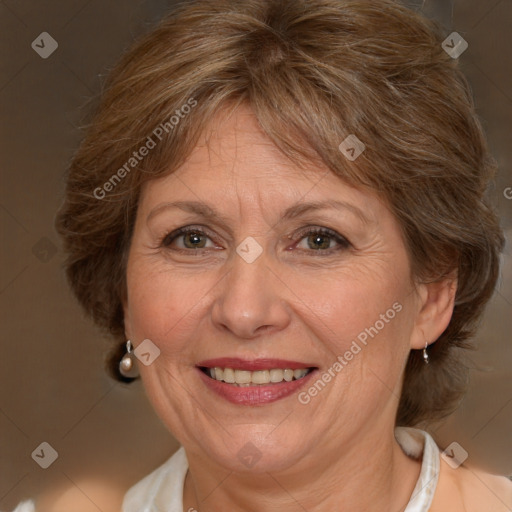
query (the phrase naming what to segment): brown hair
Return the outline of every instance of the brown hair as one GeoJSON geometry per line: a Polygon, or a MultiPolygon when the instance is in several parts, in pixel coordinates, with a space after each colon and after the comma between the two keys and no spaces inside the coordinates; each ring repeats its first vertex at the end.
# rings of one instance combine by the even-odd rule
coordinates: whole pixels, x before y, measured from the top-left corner
{"type": "Polygon", "coordinates": [[[302,162],[319,159],[345,182],[379,191],[400,223],[411,260],[413,277],[418,281],[434,281],[457,272],[458,284],[454,313],[448,328],[429,349],[430,365],[423,364],[420,351],[410,351],[396,424],[411,425],[446,414],[464,391],[466,370],[460,358],[494,289],[499,270],[499,255],[504,243],[497,219],[485,200],[485,191],[495,169],[472,103],[470,89],[457,64],[441,47],[442,34],[432,22],[392,0],[201,0],[185,3],[130,49],[110,75],[98,109],[71,164],[68,177],[65,201],[56,221],[67,253],[67,276],[80,303],[98,324],[109,329],[117,341],[110,360],[112,373],[122,381],[116,366],[125,349],[122,301],[126,294],[126,259],[142,184],[175,170],[185,161],[207,122],[224,106],[249,103],[270,140],[300,167],[302,162]],[[351,133],[365,143],[365,152],[354,162],[347,161],[337,146],[351,133]]]}

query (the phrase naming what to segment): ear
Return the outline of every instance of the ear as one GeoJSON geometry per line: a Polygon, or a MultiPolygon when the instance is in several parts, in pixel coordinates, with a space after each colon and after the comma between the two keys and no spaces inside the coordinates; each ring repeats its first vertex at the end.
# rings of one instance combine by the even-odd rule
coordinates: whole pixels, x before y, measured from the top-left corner
{"type": "Polygon", "coordinates": [[[455,274],[442,280],[431,283],[424,283],[417,285],[418,309],[411,337],[411,349],[423,349],[426,343],[430,344],[436,341],[447,328],[452,317],[457,286],[457,279],[455,274]]]}

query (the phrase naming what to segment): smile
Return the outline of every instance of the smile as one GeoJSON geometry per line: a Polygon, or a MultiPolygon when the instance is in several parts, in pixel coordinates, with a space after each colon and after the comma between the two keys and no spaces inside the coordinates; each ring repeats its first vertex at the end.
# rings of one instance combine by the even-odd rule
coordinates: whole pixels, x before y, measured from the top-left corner
{"type": "Polygon", "coordinates": [[[252,371],[238,369],[214,367],[215,368],[201,368],[204,373],[213,379],[237,386],[244,387],[258,385],[277,384],[284,381],[289,382],[304,378],[313,368],[294,369],[284,369],[276,368],[276,369],[252,371]]]}
{"type": "Polygon", "coordinates": [[[306,363],[271,359],[244,360],[236,358],[221,358],[201,362],[196,367],[202,380],[208,389],[218,396],[234,404],[241,405],[264,405],[286,397],[297,391],[309,381],[311,376],[318,368],[306,363]]]}

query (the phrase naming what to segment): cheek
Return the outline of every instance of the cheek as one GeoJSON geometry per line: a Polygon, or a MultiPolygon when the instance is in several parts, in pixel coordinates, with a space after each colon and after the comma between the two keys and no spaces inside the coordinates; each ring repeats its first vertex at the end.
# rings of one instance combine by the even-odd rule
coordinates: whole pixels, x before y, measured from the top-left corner
{"type": "Polygon", "coordinates": [[[166,354],[182,350],[180,344],[184,344],[187,340],[185,333],[197,326],[202,307],[207,299],[208,292],[215,284],[213,277],[206,274],[185,276],[177,272],[163,271],[150,264],[143,264],[135,261],[128,268],[128,299],[126,311],[131,331],[130,335],[137,341],[147,338],[151,339],[166,354]]]}
{"type": "Polygon", "coordinates": [[[375,329],[380,332],[390,331],[391,327],[399,325],[403,316],[404,300],[409,292],[408,287],[398,279],[392,280],[387,280],[382,276],[376,275],[371,278],[359,279],[354,272],[350,274],[343,273],[324,280],[320,280],[313,286],[305,280],[302,287],[296,280],[294,288],[303,290],[299,297],[304,297],[305,310],[310,310],[309,316],[313,319],[317,318],[316,323],[325,328],[326,332],[331,332],[329,337],[339,341],[341,349],[348,339],[355,339],[362,333],[360,339],[364,341],[364,333],[370,331],[374,333],[375,329]]]}
{"type": "MultiPolygon", "coordinates": [[[[389,388],[393,388],[400,375],[409,350],[409,339],[413,323],[413,309],[411,305],[411,291],[408,276],[394,275],[390,272],[384,273],[362,271],[358,273],[354,267],[350,273],[341,272],[336,277],[317,281],[313,286],[310,280],[295,281],[294,290],[302,289],[301,297],[307,297],[301,314],[303,319],[309,318],[309,324],[316,338],[322,341],[323,349],[326,356],[325,365],[328,369],[342,356],[343,374],[353,382],[359,382],[360,392],[371,382],[376,385],[378,381],[386,382],[389,388]]],[[[346,378],[338,379],[340,385],[346,378]]]]}

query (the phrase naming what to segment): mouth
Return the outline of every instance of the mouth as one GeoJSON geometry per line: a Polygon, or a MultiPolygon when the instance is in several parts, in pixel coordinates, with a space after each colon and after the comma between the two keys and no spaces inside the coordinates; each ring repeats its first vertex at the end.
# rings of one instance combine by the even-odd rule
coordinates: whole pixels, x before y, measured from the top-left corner
{"type": "Polygon", "coordinates": [[[196,366],[204,383],[211,391],[232,403],[240,405],[263,405],[287,397],[304,385],[318,368],[301,362],[278,360],[272,359],[245,360],[230,358],[223,358],[201,362],[196,366]]]}
{"type": "Polygon", "coordinates": [[[239,387],[258,386],[279,384],[283,382],[292,382],[303,378],[316,368],[312,368],[314,367],[297,369],[294,370],[289,368],[284,369],[278,368],[273,368],[269,370],[263,370],[251,371],[231,368],[211,367],[198,367],[201,371],[212,379],[239,387]]]}

